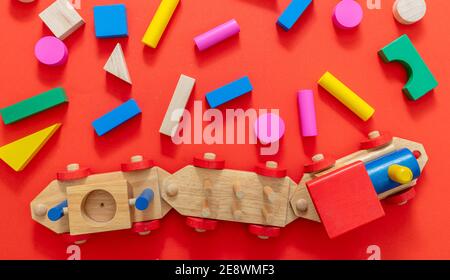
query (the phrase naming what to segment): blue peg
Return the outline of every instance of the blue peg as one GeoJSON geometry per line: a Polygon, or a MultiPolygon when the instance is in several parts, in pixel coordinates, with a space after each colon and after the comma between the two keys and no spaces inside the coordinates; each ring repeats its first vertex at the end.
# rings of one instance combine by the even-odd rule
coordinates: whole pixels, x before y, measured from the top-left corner
{"type": "Polygon", "coordinates": [[[55,206],[49,210],[47,215],[50,220],[54,222],[59,220],[60,219],[64,216],[64,208],[68,207],[68,203],[66,199],[59,204],[55,206]]]}
{"type": "Polygon", "coordinates": [[[148,188],[144,190],[136,199],[135,205],[136,209],[143,211],[147,209],[149,206],[149,205],[153,200],[154,196],[154,192],[149,188],[148,188]]]}

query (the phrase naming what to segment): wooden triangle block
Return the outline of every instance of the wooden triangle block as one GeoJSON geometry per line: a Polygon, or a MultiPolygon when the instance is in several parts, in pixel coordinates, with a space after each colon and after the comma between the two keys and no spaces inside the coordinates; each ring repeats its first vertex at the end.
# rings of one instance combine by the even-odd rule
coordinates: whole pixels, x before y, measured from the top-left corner
{"type": "Polygon", "coordinates": [[[104,67],[104,70],[113,75],[130,84],[132,84],[128,69],[123,52],[121,45],[118,43],[109,58],[104,67]]]}
{"type": "Polygon", "coordinates": [[[17,140],[0,148],[0,158],[13,169],[18,172],[23,170],[27,165],[46,143],[51,137],[59,128],[62,124],[58,123],[34,133],[23,138],[17,140]]]}

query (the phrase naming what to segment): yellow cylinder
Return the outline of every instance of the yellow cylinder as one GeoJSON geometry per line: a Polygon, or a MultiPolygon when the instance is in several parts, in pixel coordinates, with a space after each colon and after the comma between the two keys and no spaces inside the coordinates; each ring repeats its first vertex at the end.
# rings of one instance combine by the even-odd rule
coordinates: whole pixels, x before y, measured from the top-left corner
{"type": "Polygon", "coordinates": [[[400,184],[406,184],[411,182],[413,178],[413,174],[410,168],[403,166],[395,164],[392,164],[388,169],[388,175],[391,180],[400,184]]]}
{"type": "Polygon", "coordinates": [[[330,73],[326,72],[320,79],[317,83],[321,86],[331,94],[343,104],[360,118],[364,121],[366,121],[371,118],[375,111],[373,107],[372,107],[361,98],[349,88],[330,73]]]}
{"type": "Polygon", "coordinates": [[[149,47],[156,48],[170,20],[174,12],[180,1],[181,0],[162,0],[154,16],[143,37],[142,42],[149,47]]]}

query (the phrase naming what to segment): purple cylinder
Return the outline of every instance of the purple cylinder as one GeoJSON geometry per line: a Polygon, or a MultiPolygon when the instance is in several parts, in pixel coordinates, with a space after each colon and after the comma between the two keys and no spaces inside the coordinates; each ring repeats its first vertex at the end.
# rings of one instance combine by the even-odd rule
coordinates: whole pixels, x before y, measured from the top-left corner
{"type": "Polygon", "coordinates": [[[201,51],[205,50],[218,43],[230,37],[239,33],[240,32],[240,28],[236,20],[233,19],[216,27],[202,34],[195,37],[194,41],[198,49],[201,51]]]}
{"type": "Polygon", "coordinates": [[[302,131],[302,135],[306,137],[316,136],[318,135],[316,119],[315,105],[314,100],[314,95],[312,90],[300,90],[298,93],[298,100],[300,115],[301,127],[302,131]]]}

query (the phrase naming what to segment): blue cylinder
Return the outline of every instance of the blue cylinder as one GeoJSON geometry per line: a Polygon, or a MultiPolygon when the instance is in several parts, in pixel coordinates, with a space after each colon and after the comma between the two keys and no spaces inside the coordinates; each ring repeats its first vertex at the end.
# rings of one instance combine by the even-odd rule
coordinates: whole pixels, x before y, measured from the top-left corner
{"type": "Polygon", "coordinates": [[[417,160],[413,154],[409,149],[405,148],[376,159],[365,164],[366,169],[375,188],[377,194],[380,194],[397,187],[401,185],[400,184],[390,179],[388,175],[388,170],[391,165],[395,164],[407,167],[412,170],[413,176],[413,180],[419,177],[421,173],[420,167],[417,160]]]}
{"type": "Polygon", "coordinates": [[[135,205],[136,209],[141,210],[141,211],[146,210],[149,206],[149,204],[153,201],[154,195],[154,193],[152,189],[148,188],[144,190],[136,200],[135,205]]]}
{"type": "Polygon", "coordinates": [[[59,204],[52,208],[48,211],[47,215],[49,219],[50,220],[54,222],[59,220],[60,219],[64,216],[64,208],[68,207],[68,203],[66,199],[59,204]]]}

